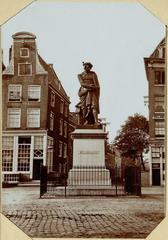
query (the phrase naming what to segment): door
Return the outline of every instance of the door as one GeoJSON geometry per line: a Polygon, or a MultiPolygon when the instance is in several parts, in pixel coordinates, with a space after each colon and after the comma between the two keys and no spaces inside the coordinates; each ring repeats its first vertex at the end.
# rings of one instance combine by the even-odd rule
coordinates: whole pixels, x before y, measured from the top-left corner
{"type": "Polygon", "coordinates": [[[33,162],[33,180],[39,180],[40,178],[40,166],[43,162],[43,160],[41,159],[34,159],[33,162]]]}
{"type": "Polygon", "coordinates": [[[155,186],[160,186],[160,169],[152,169],[152,185],[155,186]]]}

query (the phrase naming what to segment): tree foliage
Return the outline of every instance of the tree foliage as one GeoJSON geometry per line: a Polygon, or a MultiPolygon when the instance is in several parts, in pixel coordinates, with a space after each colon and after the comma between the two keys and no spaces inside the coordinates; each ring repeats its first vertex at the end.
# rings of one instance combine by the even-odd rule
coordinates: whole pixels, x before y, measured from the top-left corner
{"type": "Polygon", "coordinates": [[[141,156],[141,161],[144,168],[142,153],[144,152],[148,152],[149,148],[149,125],[147,119],[143,116],[139,114],[135,114],[134,116],[129,116],[124,125],[122,125],[120,130],[118,134],[114,140],[114,144],[120,151],[122,156],[127,157],[134,158],[138,155],[141,156]]]}

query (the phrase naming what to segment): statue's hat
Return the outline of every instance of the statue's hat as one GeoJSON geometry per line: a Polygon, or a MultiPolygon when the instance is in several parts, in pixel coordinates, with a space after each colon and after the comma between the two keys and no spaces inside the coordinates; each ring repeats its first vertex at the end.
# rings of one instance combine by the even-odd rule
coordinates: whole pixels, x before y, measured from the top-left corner
{"type": "Polygon", "coordinates": [[[86,65],[87,65],[91,68],[94,66],[89,62],[82,62],[84,67],[86,65]]]}

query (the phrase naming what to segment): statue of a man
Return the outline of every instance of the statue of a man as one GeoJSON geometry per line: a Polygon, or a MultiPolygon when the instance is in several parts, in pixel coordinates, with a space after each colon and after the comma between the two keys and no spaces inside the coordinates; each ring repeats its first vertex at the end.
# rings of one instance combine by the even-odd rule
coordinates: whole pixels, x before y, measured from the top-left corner
{"type": "Polygon", "coordinates": [[[77,111],[79,114],[79,124],[82,125],[92,124],[96,125],[100,123],[98,123],[99,106],[99,102],[100,88],[97,76],[95,72],[91,71],[92,67],[93,67],[91,63],[88,62],[84,63],[83,61],[84,70],[85,71],[80,74],[78,74],[78,78],[81,86],[78,92],[78,94],[80,98],[80,102],[76,105],[77,111]]]}

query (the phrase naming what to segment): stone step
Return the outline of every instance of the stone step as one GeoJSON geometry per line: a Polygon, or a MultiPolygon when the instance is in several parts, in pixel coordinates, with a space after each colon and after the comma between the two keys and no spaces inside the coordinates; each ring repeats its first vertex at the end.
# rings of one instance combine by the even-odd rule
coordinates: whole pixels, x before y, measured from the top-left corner
{"type": "Polygon", "coordinates": [[[40,186],[40,180],[34,180],[32,181],[24,182],[20,182],[18,183],[18,187],[31,187],[29,186],[34,187],[40,186]]]}

